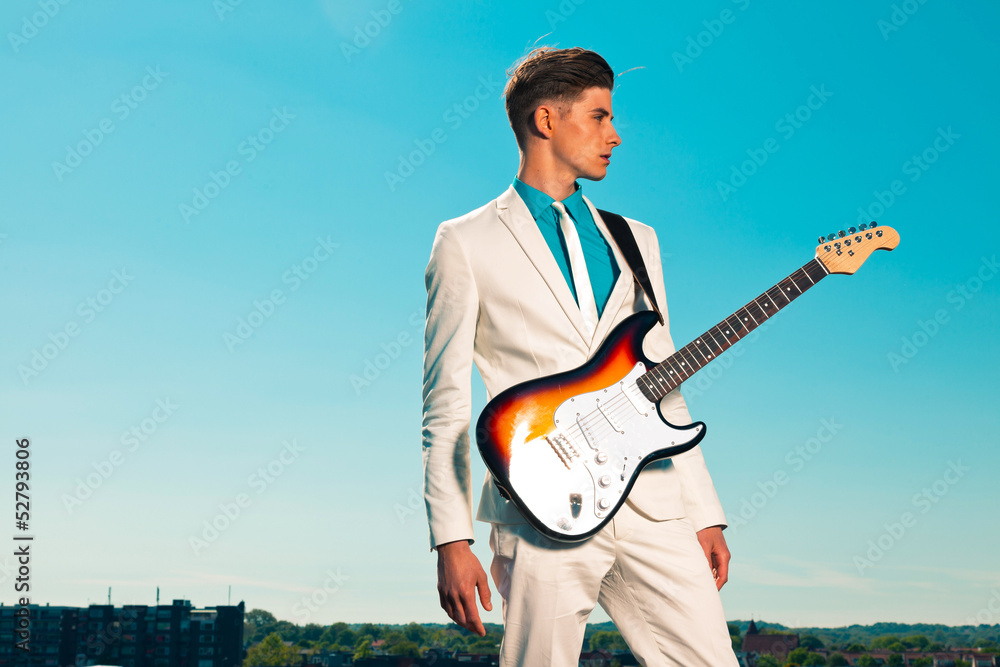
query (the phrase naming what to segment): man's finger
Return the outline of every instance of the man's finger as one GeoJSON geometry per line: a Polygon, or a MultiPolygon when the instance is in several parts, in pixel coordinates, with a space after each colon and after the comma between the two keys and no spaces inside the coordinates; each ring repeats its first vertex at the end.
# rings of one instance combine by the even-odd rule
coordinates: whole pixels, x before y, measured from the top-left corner
{"type": "Polygon", "coordinates": [[[463,605],[461,600],[455,600],[450,602],[451,611],[448,611],[448,615],[454,621],[464,628],[468,628],[468,621],[465,616],[465,606],[463,605]]]}
{"type": "Polygon", "coordinates": [[[717,571],[717,586],[720,591],[722,587],[728,580],[729,558],[725,557],[719,557],[717,560],[718,564],[717,571]]]}
{"type": "Polygon", "coordinates": [[[476,604],[475,594],[468,596],[463,596],[461,602],[464,609],[464,615],[468,623],[467,628],[475,632],[481,636],[485,636],[485,630],[481,622],[476,604]]]}
{"type": "Polygon", "coordinates": [[[481,602],[485,610],[490,611],[492,610],[491,597],[491,592],[489,587],[487,578],[484,571],[480,571],[480,572],[477,582],[481,602]]]}

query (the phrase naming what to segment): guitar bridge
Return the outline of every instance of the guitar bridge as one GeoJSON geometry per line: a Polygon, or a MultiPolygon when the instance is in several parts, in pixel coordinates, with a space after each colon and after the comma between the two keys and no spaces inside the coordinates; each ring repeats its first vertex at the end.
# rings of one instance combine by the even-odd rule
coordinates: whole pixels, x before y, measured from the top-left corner
{"type": "Polygon", "coordinates": [[[573,460],[580,456],[579,452],[570,440],[563,433],[557,433],[550,436],[546,436],[547,441],[565,466],[569,469],[573,460]]]}

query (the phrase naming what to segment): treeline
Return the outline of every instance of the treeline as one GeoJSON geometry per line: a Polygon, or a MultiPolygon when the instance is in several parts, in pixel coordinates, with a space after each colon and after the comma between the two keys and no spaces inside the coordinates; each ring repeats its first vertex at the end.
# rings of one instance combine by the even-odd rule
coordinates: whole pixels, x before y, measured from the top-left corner
{"type": "MultiPolygon", "coordinates": [[[[819,641],[822,647],[853,651],[877,648],[888,648],[892,650],[904,650],[942,651],[957,648],[981,648],[999,652],[994,648],[1000,645],[1000,625],[952,626],[937,624],[908,624],[885,622],[868,625],[853,625],[834,628],[806,627],[789,627],[776,623],[756,622],[759,632],[798,633],[801,641],[810,636],[819,641]]],[[[750,621],[737,621],[730,624],[738,627],[740,636],[746,632],[750,621]]]]}
{"type": "MultiPolygon", "coordinates": [[[[481,637],[454,624],[427,624],[411,623],[403,625],[366,623],[354,624],[339,622],[328,625],[310,623],[302,626],[286,621],[277,620],[270,612],[254,608],[244,616],[244,641],[251,645],[263,643],[270,636],[275,635],[283,642],[292,642],[294,652],[303,649],[353,652],[357,658],[371,655],[371,644],[381,639],[385,641],[382,650],[394,655],[419,657],[429,648],[489,653],[497,653],[502,637],[502,626],[485,622],[486,636],[481,637]]],[[[264,647],[272,652],[278,650],[275,645],[264,647]]],[[[251,664],[249,651],[247,664],[251,664]]]]}
{"type": "MultiPolygon", "coordinates": [[[[432,648],[478,653],[498,653],[503,633],[502,625],[486,623],[487,636],[481,637],[454,624],[387,624],[338,622],[328,625],[310,623],[303,626],[277,619],[269,612],[255,608],[245,615],[244,640],[252,647],[248,652],[246,667],[294,664],[299,650],[350,651],[357,657],[371,656],[373,642],[384,640],[381,650],[390,654],[419,657],[432,648]],[[292,642],[291,648],[283,642],[292,642]]],[[[799,635],[800,647],[780,661],[775,659],[773,665],[835,665],[846,664],[834,654],[841,652],[867,652],[877,648],[900,653],[906,650],[943,651],[959,648],[979,648],[986,652],[1000,653],[1000,625],[962,626],[886,623],[828,628],[809,627],[791,628],[777,623],[755,622],[760,633],[793,633],[799,635]],[[825,649],[832,654],[827,659],[817,653],[815,649],[825,649]]],[[[628,650],[614,623],[588,624],[583,645],[584,650],[603,648],[612,651],[628,650]]],[[[728,624],[734,649],[739,652],[749,621],[739,621],[728,624]]],[[[765,660],[758,667],[769,667],[770,663],[765,660]]]]}

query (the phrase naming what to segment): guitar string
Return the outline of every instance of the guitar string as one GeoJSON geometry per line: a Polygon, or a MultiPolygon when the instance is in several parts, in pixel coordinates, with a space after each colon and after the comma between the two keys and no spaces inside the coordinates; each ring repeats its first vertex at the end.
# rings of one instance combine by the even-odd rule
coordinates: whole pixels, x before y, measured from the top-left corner
{"type": "MultiPolygon", "coordinates": [[[[747,333],[760,325],[750,308],[752,304],[756,305],[761,316],[761,321],[765,321],[778,312],[791,301],[786,293],[787,288],[786,283],[790,283],[799,293],[794,298],[805,292],[795,281],[795,274],[802,273],[810,282],[806,290],[816,282],[806,269],[814,270],[813,262],[824,269],[822,277],[828,274],[819,262],[813,260],[774,285],[740,309],[706,332],[718,346],[718,350],[713,350],[711,346],[703,343],[715,359],[736,343],[725,336],[721,336],[729,345],[724,348],[718,344],[713,330],[724,333],[719,326],[728,325],[731,330],[736,331],[730,320],[736,316],[738,324],[741,318],[749,326],[749,322],[745,316],[740,317],[741,310],[753,320],[754,326],[746,329],[747,333]],[[776,289],[785,297],[786,304],[781,305],[770,293],[776,289]],[[766,307],[762,307],[756,299],[765,298],[765,303],[774,307],[774,312],[769,314],[766,307]],[[784,292],[781,287],[786,287],[784,292]]],[[[590,447],[594,448],[583,429],[584,426],[589,430],[594,439],[600,439],[612,432],[618,432],[599,408],[579,417],[579,421],[574,423],[567,431],[575,429],[590,447]],[[579,422],[584,423],[582,428],[579,422]]],[[[681,360],[681,366],[688,366],[680,369],[680,374],[687,373],[687,378],[683,378],[681,382],[685,381],[712,360],[707,357],[699,350],[704,358],[703,362],[698,360],[693,351],[698,349],[695,345],[705,339],[704,335],[674,352],[675,353],[659,364],[648,370],[647,374],[661,367],[675,357],[681,360]],[[694,362],[689,364],[687,360],[694,362]]],[[[624,389],[604,405],[605,411],[621,425],[635,415],[640,413],[620,409],[624,407],[635,407],[624,393],[624,389]]],[[[737,333],[737,342],[742,338],[737,333]]],[[[677,388],[678,383],[671,391],[677,388]]]]}

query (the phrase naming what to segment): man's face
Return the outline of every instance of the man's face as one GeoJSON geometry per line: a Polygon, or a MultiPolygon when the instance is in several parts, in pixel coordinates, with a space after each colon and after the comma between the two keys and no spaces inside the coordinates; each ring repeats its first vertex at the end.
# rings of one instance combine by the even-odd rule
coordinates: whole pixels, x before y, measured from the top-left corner
{"type": "Polygon", "coordinates": [[[611,90],[592,86],[586,89],[564,116],[555,112],[555,118],[551,119],[553,130],[551,138],[553,154],[558,168],[567,170],[567,177],[575,179],[580,177],[596,181],[603,179],[606,175],[612,150],[622,142],[612,124],[611,90]]]}

